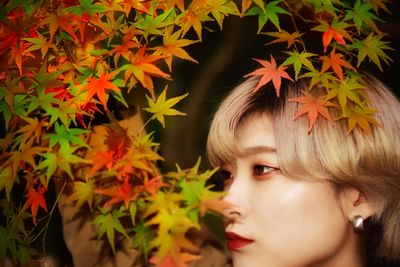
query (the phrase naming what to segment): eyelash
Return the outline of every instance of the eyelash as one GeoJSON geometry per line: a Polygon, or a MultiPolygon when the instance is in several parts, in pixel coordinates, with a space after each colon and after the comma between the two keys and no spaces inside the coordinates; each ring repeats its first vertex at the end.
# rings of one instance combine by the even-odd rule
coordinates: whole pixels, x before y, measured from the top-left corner
{"type": "MultiPolygon", "coordinates": [[[[254,164],[252,168],[252,175],[258,179],[262,180],[263,179],[267,178],[275,172],[281,170],[278,168],[267,165],[259,164],[254,164]]],[[[233,176],[231,172],[224,170],[219,171],[219,172],[222,177],[223,182],[225,187],[229,185],[233,182],[233,176]]]]}
{"type": "Polygon", "coordinates": [[[271,175],[271,173],[275,172],[276,171],[280,169],[266,165],[259,164],[255,164],[253,167],[253,175],[257,177],[263,177],[271,175]],[[266,169],[268,170],[265,170],[266,169]]]}

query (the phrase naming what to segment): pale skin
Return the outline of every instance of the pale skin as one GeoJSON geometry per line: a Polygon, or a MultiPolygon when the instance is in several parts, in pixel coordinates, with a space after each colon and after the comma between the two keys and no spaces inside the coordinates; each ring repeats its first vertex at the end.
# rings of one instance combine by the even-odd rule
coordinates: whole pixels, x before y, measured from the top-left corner
{"type": "Polygon", "coordinates": [[[291,179],[282,174],[279,168],[272,123],[265,115],[253,115],[244,122],[240,129],[237,141],[240,150],[246,152],[244,157],[234,159],[221,168],[231,176],[227,181],[226,189],[228,193],[225,200],[235,205],[225,212],[226,231],[235,233],[254,242],[232,252],[234,267],[340,267],[344,266],[359,267],[364,266],[364,256],[362,252],[361,235],[354,232],[351,222],[355,215],[361,215],[365,219],[372,215],[372,207],[359,191],[353,188],[347,189],[337,195],[329,181],[310,181],[291,179]]]}

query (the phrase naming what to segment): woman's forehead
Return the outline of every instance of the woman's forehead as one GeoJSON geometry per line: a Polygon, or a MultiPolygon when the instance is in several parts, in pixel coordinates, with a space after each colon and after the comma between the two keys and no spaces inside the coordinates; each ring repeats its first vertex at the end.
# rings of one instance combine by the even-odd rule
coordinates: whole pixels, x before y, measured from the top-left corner
{"type": "Polygon", "coordinates": [[[271,119],[267,115],[263,114],[255,114],[246,118],[240,125],[238,129],[238,133],[235,139],[235,142],[238,150],[242,153],[257,152],[261,150],[276,150],[276,146],[273,125],[271,119]]]}

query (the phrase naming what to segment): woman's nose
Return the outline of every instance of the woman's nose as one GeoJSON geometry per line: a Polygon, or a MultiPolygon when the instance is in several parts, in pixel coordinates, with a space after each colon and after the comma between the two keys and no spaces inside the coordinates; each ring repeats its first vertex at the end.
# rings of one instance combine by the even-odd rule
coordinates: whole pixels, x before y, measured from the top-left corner
{"type": "Polygon", "coordinates": [[[240,218],[244,218],[247,214],[249,209],[249,204],[245,194],[246,190],[246,187],[238,185],[238,184],[234,182],[229,189],[227,194],[224,198],[224,200],[232,205],[228,208],[224,210],[223,215],[226,219],[231,220],[236,220],[240,218]]]}

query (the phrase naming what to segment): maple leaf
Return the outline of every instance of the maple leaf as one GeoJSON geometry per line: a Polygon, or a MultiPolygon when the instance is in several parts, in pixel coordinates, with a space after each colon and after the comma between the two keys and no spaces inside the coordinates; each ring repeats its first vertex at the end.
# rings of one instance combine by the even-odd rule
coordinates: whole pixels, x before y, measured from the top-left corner
{"type": "Polygon", "coordinates": [[[185,10],[184,4],[184,0],[168,0],[165,5],[165,9],[168,10],[175,7],[176,5],[181,11],[185,10]]]}
{"type": "Polygon", "coordinates": [[[64,8],[60,5],[57,9],[56,14],[50,13],[46,15],[46,18],[38,25],[40,26],[44,25],[49,24],[50,38],[50,40],[53,40],[54,35],[58,29],[60,29],[66,32],[73,38],[75,42],[78,42],[79,40],[75,33],[75,29],[77,24],[80,20],[80,16],[66,12],[66,9],[64,8]]]}
{"type": "Polygon", "coordinates": [[[299,117],[307,114],[309,123],[308,132],[310,132],[319,115],[320,115],[328,121],[332,121],[327,108],[329,106],[333,106],[335,105],[326,100],[324,100],[325,96],[314,97],[314,96],[307,92],[304,92],[304,95],[301,97],[289,99],[290,102],[297,102],[303,104],[298,110],[295,116],[295,119],[299,117]]]}
{"type": "Polygon", "coordinates": [[[160,77],[169,80],[171,79],[169,74],[165,73],[156,66],[155,67],[155,62],[163,58],[162,56],[152,54],[147,56],[145,53],[146,47],[144,46],[139,49],[135,55],[131,55],[129,60],[131,64],[124,64],[119,70],[125,70],[125,82],[133,75],[151,94],[154,98],[154,88],[151,76],[160,77]]]}
{"type": "Polygon", "coordinates": [[[148,15],[146,14],[142,16],[138,16],[138,21],[133,24],[136,28],[143,30],[143,37],[147,39],[149,35],[162,35],[163,33],[164,32],[160,29],[165,29],[165,27],[169,26],[174,24],[175,14],[174,9],[170,9],[155,17],[152,15],[148,15]]]}
{"type": "Polygon", "coordinates": [[[145,155],[145,158],[152,161],[163,160],[163,159],[156,151],[159,145],[159,143],[154,143],[153,140],[153,136],[154,132],[152,132],[142,137],[134,139],[134,145],[137,149],[139,153],[145,155]]]}
{"type": "Polygon", "coordinates": [[[225,17],[229,14],[234,15],[236,15],[240,13],[234,1],[218,0],[206,0],[206,2],[208,9],[217,22],[220,28],[221,29],[222,29],[223,21],[225,17]]]}
{"type": "Polygon", "coordinates": [[[22,82],[21,81],[21,77],[17,77],[15,78],[11,75],[7,75],[6,78],[5,83],[5,87],[1,86],[0,89],[1,98],[5,98],[4,99],[10,109],[11,113],[15,113],[14,106],[14,99],[16,95],[20,94],[26,94],[26,90],[25,90],[22,82]]]}
{"type": "Polygon", "coordinates": [[[147,108],[142,108],[146,111],[153,114],[154,115],[150,118],[151,120],[156,119],[161,123],[165,129],[165,125],[164,116],[168,116],[185,115],[185,113],[183,113],[177,110],[172,108],[172,106],[173,106],[179,102],[189,94],[187,93],[185,94],[177,97],[169,98],[167,101],[166,99],[167,85],[165,88],[156,101],[155,101],[146,95],[148,102],[149,107],[147,108]]]}
{"type": "MultiPolygon", "coordinates": [[[[48,113],[51,113],[54,108],[54,106],[60,105],[60,101],[54,97],[55,93],[50,93],[46,94],[44,89],[40,86],[38,86],[36,92],[37,92],[37,96],[36,96],[32,94],[29,95],[29,105],[27,110],[27,114],[39,108],[40,107],[48,113]]],[[[51,121],[50,124],[52,123],[51,121]]]]}
{"type": "Polygon", "coordinates": [[[377,112],[377,110],[368,108],[363,105],[364,106],[358,106],[358,105],[353,107],[349,107],[345,109],[341,118],[347,118],[348,120],[348,129],[347,134],[351,133],[355,128],[358,125],[362,130],[368,134],[371,132],[370,125],[379,125],[379,124],[373,116],[373,114],[377,112]]]}
{"type": "Polygon", "coordinates": [[[91,177],[101,170],[105,167],[108,169],[111,169],[115,162],[114,157],[115,152],[111,151],[97,151],[99,152],[95,152],[88,158],[91,160],[93,164],[91,168],[88,172],[88,177],[91,177]]]}
{"type": "Polygon", "coordinates": [[[316,56],[316,54],[305,52],[303,51],[300,53],[296,51],[288,51],[290,52],[286,52],[289,56],[282,64],[282,66],[284,66],[292,64],[295,72],[295,80],[298,80],[298,76],[303,65],[309,69],[310,70],[314,70],[314,67],[312,63],[308,58],[311,57],[316,56]]]}
{"type": "Polygon", "coordinates": [[[273,24],[279,31],[281,30],[280,25],[278,14],[290,14],[285,10],[277,5],[284,1],[281,0],[275,0],[277,1],[272,1],[267,4],[263,10],[260,6],[256,6],[249,10],[246,14],[247,15],[258,15],[258,29],[257,33],[260,33],[263,27],[264,27],[268,20],[270,20],[273,24]]]}
{"type": "Polygon", "coordinates": [[[187,263],[197,260],[201,258],[201,256],[185,252],[176,253],[172,253],[170,252],[160,261],[157,260],[157,256],[152,257],[149,262],[153,264],[155,264],[159,267],[178,267],[176,266],[182,267],[186,267],[190,266],[187,263]]]}
{"type": "Polygon", "coordinates": [[[244,77],[255,76],[261,76],[261,78],[259,82],[254,90],[254,92],[258,91],[260,88],[271,81],[272,81],[278,97],[279,97],[281,83],[281,79],[284,78],[289,79],[287,80],[293,81],[291,77],[285,71],[286,67],[282,67],[282,66],[277,67],[275,60],[271,54],[271,61],[269,62],[265,60],[255,59],[258,62],[264,67],[262,68],[256,69],[256,70],[244,76],[244,77]]]}
{"type": "Polygon", "coordinates": [[[343,59],[343,55],[335,52],[335,47],[331,52],[329,56],[322,56],[319,58],[323,61],[322,64],[321,73],[323,73],[329,69],[330,67],[334,71],[341,81],[342,79],[343,81],[343,73],[342,66],[352,70],[355,71],[357,70],[349,63],[343,59]]]}
{"type": "Polygon", "coordinates": [[[290,33],[286,31],[283,30],[279,32],[266,32],[267,35],[274,37],[276,37],[276,39],[268,43],[269,44],[277,43],[286,42],[288,43],[287,48],[290,48],[294,43],[299,42],[299,43],[301,42],[297,39],[299,38],[304,34],[297,31],[290,33]]]}
{"type": "Polygon", "coordinates": [[[89,102],[93,97],[95,94],[98,97],[101,103],[106,110],[108,109],[107,104],[107,99],[106,90],[113,90],[119,92],[120,92],[120,89],[110,81],[116,74],[115,72],[113,73],[105,73],[101,74],[99,78],[93,77],[89,78],[89,80],[88,84],[84,86],[81,90],[82,91],[87,91],[86,99],[84,101],[85,104],[89,102]]]}
{"type": "Polygon", "coordinates": [[[144,177],[143,184],[140,188],[143,191],[145,191],[149,193],[153,196],[155,196],[159,189],[164,186],[165,186],[169,185],[163,182],[163,177],[160,175],[155,177],[149,178],[146,176],[144,177]]]}
{"type": "Polygon", "coordinates": [[[70,164],[83,163],[88,164],[91,162],[88,160],[86,160],[78,156],[73,154],[79,147],[72,147],[68,145],[60,146],[60,149],[55,153],[49,152],[42,155],[45,159],[40,162],[38,166],[39,169],[46,169],[46,176],[47,182],[58,168],[67,173],[70,178],[74,180],[74,176],[72,173],[70,164]]]}
{"type": "Polygon", "coordinates": [[[33,44],[34,45],[29,46],[27,50],[25,50],[31,52],[29,51],[41,50],[42,58],[43,60],[46,55],[49,49],[49,48],[56,49],[56,46],[51,42],[47,41],[47,39],[39,32],[37,32],[38,37],[36,38],[24,38],[23,40],[27,41],[33,44]]]}
{"type": "Polygon", "coordinates": [[[113,45],[111,46],[115,48],[109,53],[114,54],[114,63],[118,63],[120,56],[121,56],[127,60],[129,60],[129,58],[132,54],[132,53],[131,49],[140,47],[140,45],[136,39],[135,41],[135,35],[139,33],[135,28],[131,27],[126,30],[126,31],[123,38],[122,43],[121,45],[113,45]]]}
{"type": "Polygon", "coordinates": [[[243,17],[243,16],[250,7],[252,3],[254,3],[260,7],[264,12],[265,8],[265,5],[263,1],[261,0],[242,0],[242,3],[240,16],[243,17]]]}
{"type": "Polygon", "coordinates": [[[134,197],[134,196],[131,184],[129,182],[130,177],[128,177],[124,179],[124,182],[122,187],[119,180],[115,180],[115,186],[110,187],[105,189],[97,189],[96,188],[95,193],[100,194],[106,196],[110,198],[104,205],[105,208],[108,208],[113,205],[117,203],[123,202],[124,206],[128,209],[131,201],[134,197]]]}
{"type": "Polygon", "coordinates": [[[36,217],[37,217],[38,208],[41,207],[47,212],[47,206],[46,201],[44,197],[44,193],[48,190],[42,185],[40,183],[37,190],[35,190],[31,185],[28,189],[28,191],[26,195],[27,199],[23,207],[23,211],[24,210],[30,207],[31,208],[31,212],[33,219],[34,224],[36,225],[37,223],[36,217]]]}
{"type": "Polygon", "coordinates": [[[98,4],[93,4],[94,0],[79,0],[79,4],[65,8],[65,11],[70,12],[79,16],[81,16],[84,14],[102,13],[103,12],[107,10],[104,4],[96,3],[98,4]]]}
{"type": "Polygon", "coordinates": [[[332,81],[338,81],[339,79],[335,76],[334,76],[332,72],[328,72],[320,73],[320,71],[316,69],[314,69],[300,76],[300,78],[307,78],[305,77],[311,78],[310,84],[308,88],[310,91],[315,85],[320,84],[325,88],[328,90],[334,87],[332,81]]]}
{"type": "Polygon", "coordinates": [[[152,48],[157,51],[153,54],[163,56],[165,61],[167,64],[170,71],[172,70],[172,60],[173,56],[175,56],[182,59],[191,61],[197,63],[199,63],[189,55],[182,47],[190,45],[197,42],[197,41],[185,39],[180,39],[181,32],[180,30],[172,33],[174,27],[169,27],[165,32],[163,36],[163,46],[159,46],[152,48]]]}
{"type": "Polygon", "coordinates": [[[35,142],[38,143],[42,135],[42,128],[47,127],[47,128],[51,125],[44,119],[40,121],[37,118],[21,117],[24,121],[25,120],[28,124],[20,128],[16,133],[22,133],[23,135],[21,142],[22,143],[27,143],[29,139],[34,138],[35,142]]]}
{"type": "Polygon", "coordinates": [[[196,12],[191,10],[187,10],[181,13],[181,15],[177,17],[176,25],[180,26],[182,30],[182,36],[185,36],[188,31],[192,28],[193,28],[197,35],[199,40],[201,41],[202,39],[202,22],[208,21],[212,20],[208,15],[203,12],[197,11],[199,12],[196,12]]]}
{"type": "Polygon", "coordinates": [[[12,170],[12,166],[10,165],[9,165],[6,167],[1,169],[0,172],[0,190],[1,192],[4,188],[5,189],[7,202],[8,201],[10,201],[10,194],[12,190],[14,183],[19,182],[18,176],[15,171],[12,170]]]}
{"type": "Polygon", "coordinates": [[[357,66],[359,66],[367,56],[371,60],[378,66],[381,71],[383,71],[380,61],[381,58],[387,65],[392,60],[384,51],[384,49],[389,50],[395,50],[388,46],[388,42],[380,40],[385,36],[383,35],[375,35],[371,33],[363,40],[356,40],[352,46],[358,50],[358,54],[357,58],[358,58],[357,66]]]}
{"type": "Polygon", "coordinates": [[[93,223],[99,225],[98,238],[100,239],[105,233],[115,255],[116,254],[114,241],[115,231],[117,231],[122,234],[128,239],[129,238],[124,227],[122,225],[119,219],[120,218],[126,215],[124,211],[122,206],[119,210],[115,209],[108,213],[105,209],[100,208],[101,214],[94,219],[93,223]]]}
{"type": "Polygon", "coordinates": [[[13,151],[11,156],[7,161],[6,163],[12,163],[14,172],[18,171],[19,167],[23,167],[25,165],[20,165],[26,163],[27,163],[33,167],[34,168],[36,168],[36,164],[35,159],[36,155],[39,155],[40,153],[48,150],[48,148],[44,147],[36,146],[32,147],[30,143],[25,143],[27,144],[21,144],[20,149],[17,151],[13,151]]]}
{"type": "Polygon", "coordinates": [[[64,201],[67,203],[76,201],[75,205],[73,206],[77,209],[79,209],[84,203],[88,203],[90,210],[92,211],[93,202],[94,198],[94,182],[95,181],[91,180],[84,181],[86,182],[77,181],[73,183],[73,193],[64,201]]]}
{"type": "Polygon", "coordinates": [[[372,28],[373,30],[379,34],[381,34],[381,32],[373,20],[377,20],[381,21],[379,18],[369,11],[372,7],[373,6],[369,3],[363,3],[362,4],[360,0],[357,0],[354,6],[354,10],[348,10],[344,19],[345,21],[348,20],[352,19],[353,20],[359,34],[360,34],[363,24],[365,24],[372,28]]]}
{"type": "Polygon", "coordinates": [[[49,140],[49,147],[51,148],[57,144],[61,146],[66,146],[72,143],[76,144],[76,145],[89,148],[89,146],[79,137],[76,135],[81,135],[88,132],[89,131],[77,128],[70,128],[68,129],[62,124],[55,123],[54,125],[55,133],[53,133],[47,134],[45,138],[49,140]]]}
{"type": "Polygon", "coordinates": [[[359,91],[365,88],[365,86],[364,86],[358,82],[357,78],[348,78],[344,80],[339,82],[339,84],[335,84],[330,90],[326,96],[326,100],[329,100],[335,98],[333,97],[337,97],[341,108],[342,108],[343,112],[346,108],[347,104],[347,99],[349,99],[355,103],[359,105],[363,105],[360,99],[359,91]]]}
{"type": "Polygon", "coordinates": [[[330,25],[324,21],[320,22],[322,23],[311,30],[323,32],[322,40],[323,42],[324,52],[326,52],[328,46],[331,42],[333,38],[337,43],[342,45],[346,45],[345,38],[351,41],[353,40],[352,38],[346,30],[346,28],[350,27],[351,25],[344,22],[337,21],[335,18],[330,25]]]}
{"type": "Polygon", "coordinates": [[[391,13],[390,11],[387,7],[385,3],[391,3],[391,0],[368,0],[372,5],[375,12],[378,12],[380,8],[381,9],[382,9],[388,13],[392,14],[391,13]]]}
{"type": "Polygon", "coordinates": [[[10,55],[7,63],[10,65],[14,62],[17,67],[19,71],[19,73],[22,77],[22,65],[28,56],[35,59],[34,55],[27,50],[28,46],[28,44],[22,40],[20,42],[15,45],[11,47],[10,55]]]}

